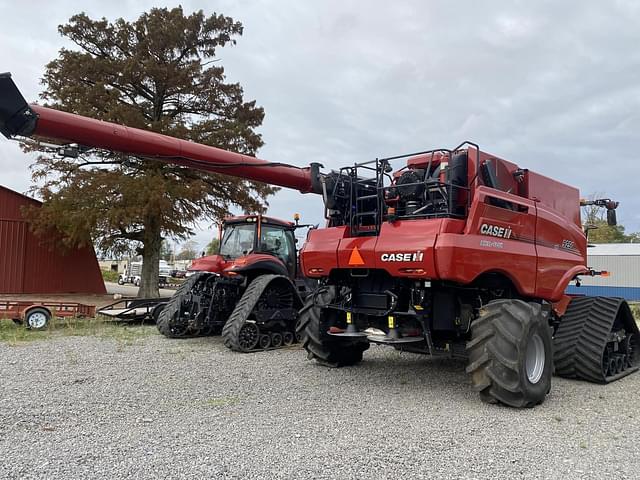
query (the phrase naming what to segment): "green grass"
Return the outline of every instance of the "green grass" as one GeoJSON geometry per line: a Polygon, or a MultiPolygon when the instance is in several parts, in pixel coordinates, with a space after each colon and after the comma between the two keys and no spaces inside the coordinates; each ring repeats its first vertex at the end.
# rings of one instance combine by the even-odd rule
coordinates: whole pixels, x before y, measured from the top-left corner
{"type": "Polygon", "coordinates": [[[119,276],[118,272],[116,272],[109,270],[101,270],[102,274],[103,280],[107,282],[117,283],[119,276]]]}
{"type": "Polygon", "coordinates": [[[224,397],[222,398],[215,398],[209,399],[204,402],[204,405],[210,407],[219,407],[230,406],[238,404],[241,400],[237,397],[224,397]]]}
{"type": "Polygon", "coordinates": [[[17,346],[30,342],[70,336],[94,336],[106,339],[114,339],[122,346],[132,345],[144,338],[158,334],[157,328],[153,325],[125,324],[108,321],[104,321],[99,318],[76,319],[72,318],[59,319],[52,320],[47,329],[39,331],[29,330],[22,325],[16,324],[12,320],[0,319],[0,342],[5,342],[12,346],[17,346]]]}
{"type": "Polygon", "coordinates": [[[635,303],[629,302],[630,307],[633,315],[636,321],[640,323],[640,303],[635,303]]]}

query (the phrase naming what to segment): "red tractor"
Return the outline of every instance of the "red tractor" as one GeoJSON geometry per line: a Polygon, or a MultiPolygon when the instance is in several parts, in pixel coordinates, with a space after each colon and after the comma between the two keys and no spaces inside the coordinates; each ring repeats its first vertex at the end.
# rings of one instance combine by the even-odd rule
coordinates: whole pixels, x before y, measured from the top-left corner
{"type": "MultiPolygon", "coordinates": [[[[298,331],[309,357],[333,368],[358,364],[371,343],[389,345],[399,350],[466,359],[474,388],[485,402],[498,402],[515,407],[530,407],[542,402],[550,390],[553,371],[562,376],[602,383],[613,381],[638,369],[640,334],[626,302],[620,298],[570,297],[564,293],[568,284],[583,275],[598,275],[587,266],[587,241],[581,225],[578,190],[482,151],[470,141],[451,149],[438,149],[366,162],[323,174],[318,163],[305,168],[266,161],[160,135],[27,104],[7,74],[0,78],[0,130],[6,137],[37,135],[166,162],[267,182],[323,196],[327,227],[310,230],[300,255],[300,273],[319,282],[299,312],[298,331]]],[[[250,313],[256,305],[248,304],[244,309],[242,326],[255,321],[250,313]]],[[[601,202],[609,210],[616,208],[615,202],[601,202]]],[[[243,303],[255,280],[247,289],[237,308],[243,303]]]]}
{"type": "Polygon", "coordinates": [[[179,337],[222,333],[225,345],[233,350],[243,352],[291,345],[298,340],[295,332],[297,313],[306,297],[308,281],[299,276],[296,246],[295,229],[309,226],[275,219],[260,215],[230,217],[224,221],[218,254],[195,260],[189,270],[191,274],[163,309],[157,322],[160,332],[168,337],[179,337]]]}

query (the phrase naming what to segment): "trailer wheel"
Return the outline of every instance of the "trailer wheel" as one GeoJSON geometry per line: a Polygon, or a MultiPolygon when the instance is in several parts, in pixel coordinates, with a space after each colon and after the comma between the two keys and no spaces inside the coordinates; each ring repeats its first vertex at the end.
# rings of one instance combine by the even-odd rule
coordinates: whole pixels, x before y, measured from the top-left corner
{"type": "Polygon", "coordinates": [[[481,309],[480,316],[471,324],[472,338],[467,344],[467,350],[469,354],[469,364],[466,370],[472,375],[472,382],[475,390],[479,392],[481,399],[489,404],[499,402],[512,407],[532,407],[543,402],[550,389],[553,366],[552,334],[546,315],[539,304],[526,302],[519,300],[496,300],[489,303],[481,309]]]}
{"type": "Polygon", "coordinates": [[[151,317],[153,320],[155,324],[157,324],[160,316],[167,303],[162,303],[153,307],[151,311],[151,317]]]}
{"type": "Polygon", "coordinates": [[[369,347],[369,341],[361,338],[351,339],[334,338],[326,333],[331,323],[331,315],[338,313],[320,306],[330,303],[335,298],[335,287],[323,287],[307,297],[305,304],[300,313],[296,332],[302,340],[304,349],[308,352],[308,359],[314,359],[322,365],[334,368],[354,365],[362,361],[363,354],[369,347]]]}
{"type": "Polygon", "coordinates": [[[26,328],[33,330],[41,330],[45,329],[48,325],[51,319],[51,313],[46,308],[38,307],[29,310],[25,316],[25,324],[26,328]]]}

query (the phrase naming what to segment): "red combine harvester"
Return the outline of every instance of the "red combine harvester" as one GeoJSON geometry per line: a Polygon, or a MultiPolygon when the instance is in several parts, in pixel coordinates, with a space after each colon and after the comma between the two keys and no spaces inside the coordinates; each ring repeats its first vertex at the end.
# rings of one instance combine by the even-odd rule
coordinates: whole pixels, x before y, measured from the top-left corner
{"type": "MultiPolygon", "coordinates": [[[[143,158],[252,179],[323,195],[327,227],[310,230],[301,252],[300,269],[305,276],[319,282],[299,312],[298,329],[310,358],[329,366],[348,366],[360,362],[370,343],[390,345],[399,350],[467,359],[473,385],[484,401],[525,408],[542,402],[549,391],[554,367],[558,375],[607,384],[638,369],[640,332],[624,299],[597,297],[568,297],[564,292],[568,284],[582,275],[599,275],[586,265],[587,239],[581,227],[578,190],[481,151],[476,144],[466,142],[452,149],[439,149],[370,161],[322,174],[317,163],[305,168],[269,162],[136,129],[99,121],[34,105],[27,105],[8,75],[0,78],[0,130],[7,137],[36,135],[91,147],[113,150],[143,158]]],[[[615,202],[601,202],[606,209],[615,209],[615,202]]],[[[245,323],[256,322],[250,313],[244,316],[245,323]]]]}

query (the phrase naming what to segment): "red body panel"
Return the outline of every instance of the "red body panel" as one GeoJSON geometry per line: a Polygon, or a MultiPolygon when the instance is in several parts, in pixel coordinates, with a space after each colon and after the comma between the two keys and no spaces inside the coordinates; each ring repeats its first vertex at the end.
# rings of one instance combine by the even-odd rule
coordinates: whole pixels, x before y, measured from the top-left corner
{"type": "Polygon", "coordinates": [[[204,271],[214,273],[221,273],[228,263],[219,255],[212,255],[198,258],[193,261],[191,265],[188,269],[188,271],[204,271]]]}
{"type": "MultiPolygon", "coordinates": [[[[580,227],[578,190],[533,172],[526,172],[520,182],[515,176],[518,166],[485,153],[469,148],[468,178],[472,199],[466,220],[433,218],[429,219],[401,220],[382,223],[378,236],[362,236],[350,238],[348,228],[343,226],[311,231],[300,256],[304,274],[311,277],[326,277],[334,269],[382,269],[394,277],[417,278],[452,281],[466,286],[486,273],[498,273],[510,279],[521,295],[562,303],[566,286],[577,274],[586,273],[586,239],[580,227]],[[496,177],[500,190],[484,186],[477,179],[476,158],[480,163],[490,158],[496,165],[496,177]],[[420,254],[414,258],[404,254],[420,254]],[[387,261],[392,254],[393,261],[387,261]]],[[[417,157],[409,162],[422,167],[426,159],[417,157]]]]}
{"type": "Polygon", "coordinates": [[[277,263],[285,269],[287,268],[279,258],[272,255],[256,253],[244,256],[231,260],[226,260],[219,255],[214,255],[202,257],[194,260],[187,271],[202,271],[221,274],[226,274],[240,268],[244,269],[263,261],[277,263]]]}

